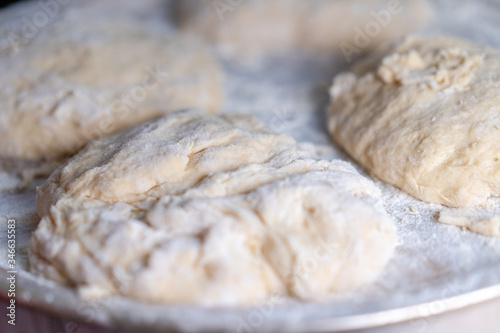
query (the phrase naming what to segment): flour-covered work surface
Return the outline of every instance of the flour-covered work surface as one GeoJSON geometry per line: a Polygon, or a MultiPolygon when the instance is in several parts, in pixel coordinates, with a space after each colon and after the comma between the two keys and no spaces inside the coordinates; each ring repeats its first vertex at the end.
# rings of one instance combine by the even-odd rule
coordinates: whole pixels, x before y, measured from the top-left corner
{"type": "MultiPolygon", "coordinates": [[[[488,206],[456,209],[423,202],[372,176],[330,139],[326,110],[330,102],[328,93],[333,77],[352,68],[342,53],[315,55],[295,51],[285,55],[273,55],[242,64],[222,57],[218,59],[223,77],[224,102],[219,116],[192,110],[171,113],[149,124],[93,142],[49,178],[37,179],[24,190],[17,189],[21,182],[11,171],[0,172],[0,259],[2,291],[8,290],[8,220],[15,220],[17,286],[16,301],[74,320],[118,328],[164,332],[167,328],[185,331],[331,331],[372,326],[424,317],[500,295],[500,239],[466,229],[468,217],[493,223],[500,212],[500,199],[490,197],[488,206]],[[317,241],[332,233],[349,240],[348,249],[333,262],[326,262],[314,252],[317,241]],[[300,279],[287,278],[302,254],[307,263],[300,279]],[[305,221],[326,221],[313,231],[309,225],[289,226],[298,215],[305,221]],[[196,217],[184,226],[174,222],[187,216],[196,217]],[[367,222],[354,228],[349,221],[354,219],[367,222]],[[339,262],[356,271],[346,273],[339,262]],[[219,289],[232,291],[223,299],[219,289]],[[336,280],[324,279],[326,270],[336,280]],[[265,251],[256,254],[255,247],[265,247],[265,251]],[[180,177],[173,182],[167,180],[174,174],[180,177]],[[288,233],[286,242],[279,231],[288,233]],[[38,212],[36,205],[36,186],[38,191],[38,212]],[[325,189],[338,188],[335,194],[325,189]],[[363,238],[368,233],[377,237],[363,238]]],[[[456,7],[451,0],[433,3],[435,13],[430,24],[418,33],[448,35],[499,48],[500,10],[494,2],[466,2],[456,7]]]]}

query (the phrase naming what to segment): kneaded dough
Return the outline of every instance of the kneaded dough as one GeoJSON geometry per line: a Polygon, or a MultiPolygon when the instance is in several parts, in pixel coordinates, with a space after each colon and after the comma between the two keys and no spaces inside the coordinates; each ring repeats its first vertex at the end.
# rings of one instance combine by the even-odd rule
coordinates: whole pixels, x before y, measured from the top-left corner
{"type": "Polygon", "coordinates": [[[452,207],[467,207],[484,204],[488,197],[500,196],[500,89],[500,51],[447,37],[424,37],[412,36],[375,55],[349,72],[337,76],[331,89],[331,105],[329,109],[329,128],[333,137],[348,153],[379,178],[426,202],[442,204],[452,207]]]}
{"type": "Polygon", "coordinates": [[[51,176],[37,191],[37,210],[42,219],[32,238],[29,249],[29,263],[32,272],[78,288],[84,297],[120,294],[147,301],[212,305],[245,305],[278,294],[304,299],[315,299],[350,291],[374,280],[391,257],[397,241],[394,225],[380,204],[378,188],[345,162],[316,160],[300,149],[292,138],[272,132],[254,117],[242,115],[211,116],[202,111],[189,110],[168,114],[158,120],[91,143],[51,176]]]}
{"type": "Polygon", "coordinates": [[[204,36],[216,45],[219,51],[226,55],[237,58],[301,50],[323,52],[329,55],[333,52],[344,52],[350,54],[349,58],[374,47],[382,41],[400,36],[413,31],[422,25],[431,17],[433,10],[428,1],[356,0],[252,0],[248,1],[202,0],[172,1],[174,18],[182,30],[204,36]],[[393,2],[397,2],[395,7],[389,7],[393,2]],[[392,15],[388,8],[395,8],[392,15]],[[355,51],[356,45],[360,47],[355,51]]]}
{"type": "Polygon", "coordinates": [[[41,11],[38,2],[23,3],[7,9],[1,14],[5,18],[0,25],[1,40],[0,73],[0,157],[28,159],[53,159],[65,154],[72,153],[91,140],[160,116],[167,112],[189,107],[200,107],[214,113],[221,104],[221,75],[218,65],[202,43],[175,34],[157,18],[154,10],[160,1],[144,1],[142,7],[130,0],[109,2],[84,0],[59,5],[57,14],[44,26],[35,29],[36,33],[28,34],[31,20],[35,23],[41,11]],[[8,17],[23,15],[27,20],[9,20],[8,17]]]}
{"type": "Polygon", "coordinates": [[[495,214],[481,212],[461,209],[449,209],[439,212],[438,221],[442,223],[470,229],[469,230],[486,236],[495,237],[500,237],[500,216],[495,214]]]}

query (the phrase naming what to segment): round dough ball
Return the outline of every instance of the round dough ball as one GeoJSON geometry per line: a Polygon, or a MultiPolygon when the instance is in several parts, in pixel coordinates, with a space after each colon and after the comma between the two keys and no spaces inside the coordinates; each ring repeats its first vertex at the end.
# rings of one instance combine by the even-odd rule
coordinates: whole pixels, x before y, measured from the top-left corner
{"type": "Polygon", "coordinates": [[[391,257],[397,241],[395,228],[378,199],[380,192],[371,181],[361,176],[346,162],[317,160],[300,150],[292,138],[271,132],[252,116],[236,115],[211,116],[201,111],[189,110],[168,114],[158,120],[93,142],[52,175],[37,191],[37,210],[42,219],[31,240],[29,251],[30,270],[37,274],[78,288],[84,297],[119,294],[147,301],[212,305],[248,305],[278,293],[301,299],[316,299],[350,291],[373,281],[391,257]]]}
{"type": "Polygon", "coordinates": [[[453,207],[466,207],[483,204],[487,198],[500,195],[500,61],[500,51],[451,38],[434,36],[430,37],[409,37],[378,53],[356,67],[349,73],[343,73],[337,76],[331,89],[331,105],[329,109],[329,128],[334,139],[353,157],[377,177],[426,202],[442,204],[453,207]]]}
{"type": "Polygon", "coordinates": [[[297,49],[318,52],[343,52],[351,57],[375,46],[382,41],[399,36],[412,31],[424,23],[431,15],[431,7],[427,1],[357,0],[254,0],[250,1],[198,0],[172,1],[175,18],[182,30],[205,36],[209,40],[224,54],[235,57],[261,56],[262,54],[292,51],[297,49]]]}
{"type": "MultiPolygon", "coordinates": [[[[22,13],[27,20],[2,21],[0,32],[5,43],[0,60],[0,152],[1,157],[28,159],[53,159],[75,151],[91,140],[160,116],[166,112],[189,107],[200,107],[214,113],[221,104],[220,70],[216,62],[202,44],[194,40],[182,38],[168,30],[166,24],[153,20],[148,23],[146,14],[136,9],[135,1],[120,1],[115,14],[107,1],[78,1],[73,3],[59,6],[57,13],[46,26],[38,28],[29,20],[41,11],[38,3],[24,3],[6,10],[8,14],[22,13]],[[31,28],[37,29],[29,34],[31,28]]],[[[155,1],[145,1],[144,7],[153,10],[155,1]]]]}

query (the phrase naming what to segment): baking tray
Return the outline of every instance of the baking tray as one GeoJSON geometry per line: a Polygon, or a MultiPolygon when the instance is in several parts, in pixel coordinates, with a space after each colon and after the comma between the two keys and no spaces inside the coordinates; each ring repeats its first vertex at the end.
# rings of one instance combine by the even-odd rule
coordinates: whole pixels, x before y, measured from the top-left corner
{"type": "MultiPolygon", "coordinates": [[[[372,327],[411,320],[417,320],[500,296],[500,238],[485,237],[460,228],[437,223],[436,218],[443,206],[423,203],[380,181],[374,180],[382,190],[386,208],[397,226],[400,242],[393,258],[374,284],[347,296],[334,298],[327,302],[302,302],[280,299],[274,299],[243,308],[211,308],[144,303],[121,297],[114,297],[92,302],[82,302],[73,290],[33,276],[27,271],[26,250],[30,235],[38,221],[35,211],[35,189],[44,179],[37,180],[24,191],[15,190],[19,180],[5,172],[0,173],[0,289],[4,298],[8,289],[7,276],[7,219],[15,219],[17,236],[17,285],[16,302],[78,322],[92,323],[116,329],[159,331],[171,330],[186,331],[251,331],[288,332],[341,331],[372,327]]],[[[326,128],[325,108],[328,101],[327,90],[332,77],[337,73],[348,68],[347,62],[340,56],[331,56],[294,53],[286,56],[269,57],[253,63],[222,62],[226,76],[225,83],[226,101],[222,112],[245,112],[254,114],[276,131],[291,135],[324,158],[339,158],[352,162],[329,138],[326,128]]],[[[500,4],[494,1],[460,2],[442,0],[434,2],[436,13],[431,24],[420,33],[442,33],[500,47],[500,4]]],[[[491,206],[493,210],[500,210],[500,200],[494,199],[491,206]]],[[[357,167],[360,172],[367,175],[361,168],[357,167]]]]}

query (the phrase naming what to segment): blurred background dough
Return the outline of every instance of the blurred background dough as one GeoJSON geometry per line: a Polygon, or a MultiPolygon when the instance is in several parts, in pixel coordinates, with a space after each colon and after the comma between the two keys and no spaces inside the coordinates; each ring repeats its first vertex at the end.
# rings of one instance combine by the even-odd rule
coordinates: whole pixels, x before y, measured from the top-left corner
{"type": "Polygon", "coordinates": [[[295,50],[303,50],[329,52],[340,52],[340,43],[356,46],[355,39],[362,39],[358,45],[367,44],[362,50],[366,52],[385,40],[403,35],[416,29],[428,20],[432,14],[432,8],[428,1],[371,0],[261,0],[239,1],[185,0],[171,2],[175,19],[182,30],[198,35],[202,35],[215,44],[219,51],[226,55],[237,57],[245,57],[269,53],[277,53],[295,50]],[[364,34],[368,38],[358,37],[364,34]]]}
{"type": "Polygon", "coordinates": [[[189,107],[199,107],[214,113],[221,104],[221,73],[217,64],[203,44],[191,38],[181,37],[173,32],[166,22],[166,7],[163,1],[150,0],[138,2],[130,1],[77,1],[42,11],[37,2],[21,3],[4,10],[0,16],[1,49],[0,68],[0,157],[28,159],[52,159],[68,153],[74,153],[88,141],[159,116],[166,112],[189,107]],[[51,9],[54,15],[50,17],[51,9]]]}

